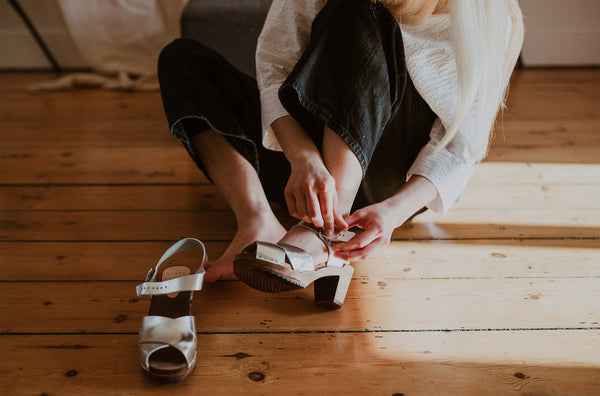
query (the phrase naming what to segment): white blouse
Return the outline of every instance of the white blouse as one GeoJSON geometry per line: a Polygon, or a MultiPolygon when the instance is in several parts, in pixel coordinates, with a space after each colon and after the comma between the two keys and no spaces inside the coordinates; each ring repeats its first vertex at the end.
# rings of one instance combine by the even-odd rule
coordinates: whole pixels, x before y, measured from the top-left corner
{"type": "MultiPolygon", "coordinates": [[[[418,26],[401,25],[407,69],[416,89],[438,117],[431,129],[430,140],[421,150],[405,177],[420,175],[430,180],[438,191],[438,197],[426,206],[436,212],[445,213],[458,198],[472,176],[475,162],[474,151],[469,138],[474,131],[475,112],[471,111],[453,140],[444,148],[436,152],[435,148],[443,138],[446,129],[451,124],[458,105],[459,91],[454,51],[451,42],[451,23],[449,14],[438,14],[430,17],[425,23],[418,26]]],[[[278,90],[298,61],[309,42],[312,22],[327,0],[274,0],[268,14],[258,42],[256,55],[257,77],[260,92],[263,132],[263,145],[269,149],[282,151],[270,125],[279,118],[288,115],[278,98],[278,90]]]]}

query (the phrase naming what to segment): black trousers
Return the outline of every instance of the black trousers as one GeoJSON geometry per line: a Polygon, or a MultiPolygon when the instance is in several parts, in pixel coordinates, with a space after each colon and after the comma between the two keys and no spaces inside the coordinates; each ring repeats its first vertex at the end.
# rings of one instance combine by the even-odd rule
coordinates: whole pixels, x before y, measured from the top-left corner
{"type": "MultiPolygon", "coordinates": [[[[328,126],[342,138],[358,158],[363,170],[363,179],[354,204],[354,209],[384,200],[398,191],[405,182],[407,172],[420,150],[429,141],[429,133],[436,116],[414,87],[406,70],[401,32],[398,24],[384,6],[372,4],[370,0],[358,1],[329,0],[313,22],[310,44],[280,89],[279,97],[286,110],[301,124],[317,145],[321,148],[324,125],[328,126]]],[[[218,53],[196,41],[188,39],[177,39],[164,48],[159,58],[158,69],[163,102],[171,133],[182,142],[200,169],[206,173],[204,166],[190,145],[192,135],[211,129],[223,135],[256,169],[268,199],[285,205],[283,192],[289,176],[290,168],[283,154],[265,149],[262,145],[259,92],[255,80],[236,69],[218,53]]]]}

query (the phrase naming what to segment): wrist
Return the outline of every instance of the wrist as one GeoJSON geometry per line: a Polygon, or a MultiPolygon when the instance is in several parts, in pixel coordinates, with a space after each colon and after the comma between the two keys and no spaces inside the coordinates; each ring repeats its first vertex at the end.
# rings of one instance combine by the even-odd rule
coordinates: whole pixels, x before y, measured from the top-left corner
{"type": "Polygon", "coordinates": [[[317,147],[313,141],[296,120],[289,116],[285,116],[278,119],[271,124],[272,128],[276,137],[279,142],[285,156],[292,166],[305,163],[309,161],[321,160],[321,156],[317,147]]]}
{"type": "Polygon", "coordinates": [[[417,175],[413,175],[405,185],[394,195],[383,202],[389,209],[391,215],[396,223],[396,226],[400,226],[407,220],[416,213],[431,202],[437,197],[438,193],[434,185],[427,178],[417,175]]]}
{"type": "Polygon", "coordinates": [[[393,196],[381,202],[384,207],[385,213],[388,213],[393,224],[394,228],[400,227],[412,214],[407,204],[406,199],[402,194],[398,193],[393,196]]]}
{"type": "Polygon", "coordinates": [[[302,147],[292,150],[284,151],[284,155],[285,155],[289,162],[291,167],[301,166],[308,163],[322,162],[322,158],[320,152],[316,148],[308,147],[302,147]]]}

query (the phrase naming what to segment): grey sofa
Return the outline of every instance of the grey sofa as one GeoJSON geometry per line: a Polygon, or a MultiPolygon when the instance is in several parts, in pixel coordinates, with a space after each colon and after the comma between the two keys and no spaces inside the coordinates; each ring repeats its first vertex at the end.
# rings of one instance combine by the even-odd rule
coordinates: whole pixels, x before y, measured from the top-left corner
{"type": "Polygon", "coordinates": [[[190,0],[182,13],[181,22],[181,31],[182,37],[195,39],[217,51],[242,71],[251,76],[255,77],[255,53],[257,40],[263,25],[272,0],[190,0]]]}

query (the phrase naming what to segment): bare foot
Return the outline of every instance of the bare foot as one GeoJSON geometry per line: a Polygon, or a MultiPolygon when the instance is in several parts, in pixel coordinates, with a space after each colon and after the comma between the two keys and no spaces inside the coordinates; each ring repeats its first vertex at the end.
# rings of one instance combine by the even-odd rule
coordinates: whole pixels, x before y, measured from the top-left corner
{"type": "Polygon", "coordinates": [[[206,265],[206,274],[204,280],[209,283],[219,280],[232,280],[237,279],[233,271],[233,263],[235,256],[247,245],[255,241],[277,242],[286,233],[285,229],[274,216],[272,219],[253,219],[250,224],[239,225],[237,233],[224,253],[216,261],[208,261],[206,265]]]}

